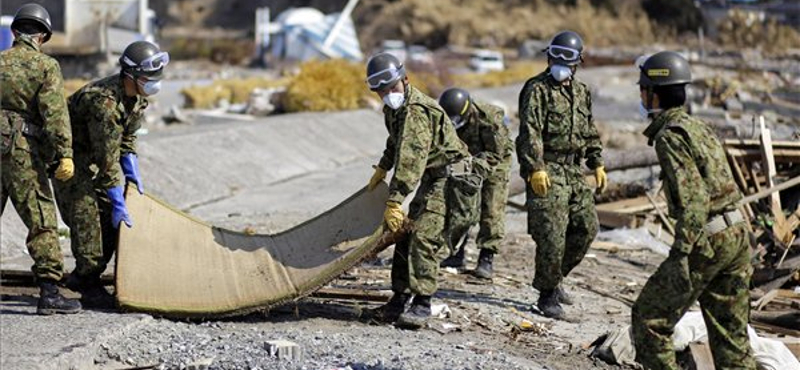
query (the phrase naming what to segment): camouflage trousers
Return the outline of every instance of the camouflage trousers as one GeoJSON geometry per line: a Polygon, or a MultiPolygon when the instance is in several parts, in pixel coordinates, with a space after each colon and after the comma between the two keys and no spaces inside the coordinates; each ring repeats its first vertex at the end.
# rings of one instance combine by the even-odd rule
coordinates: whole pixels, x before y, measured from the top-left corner
{"type": "Polygon", "coordinates": [[[111,217],[111,205],[105,190],[95,185],[92,172],[87,164],[77,160],[75,174],[71,180],[54,185],[56,198],[62,218],[70,229],[72,251],[76,259],[76,267],[74,272],[79,276],[92,279],[97,278],[104,272],[116,249],[118,230],[112,226],[111,217]]]}
{"type": "Polygon", "coordinates": [[[505,207],[508,195],[509,170],[496,170],[496,172],[483,179],[481,187],[475,196],[470,199],[455,199],[447,198],[447,223],[446,237],[451,254],[456,253],[459,243],[472,226],[478,222],[480,228],[477,237],[477,244],[479,249],[484,249],[496,254],[505,236],[505,207]]]}
{"type": "Polygon", "coordinates": [[[484,179],[481,195],[479,229],[476,242],[479,249],[485,249],[492,253],[497,253],[502,242],[505,237],[505,212],[508,195],[509,175],[509,171],[497,171],[497,173],[484,179]]]}
{"type": "Polygon", "coordinates": [[[38,143],[22,135],[17,135],[9,153],[2,155],[2,165],[0,169],[2,180],[2,192],[0,196],[0,213],[1,215],[9,198],[20,217],[28,229],[26,244],[28,251],[34,262],[32,270],[37,279],[58,281],[62,278],[63,268],[63,257],[58,239],[56,208],[47,174],[46,163],[38,153],[38,143]]]}
{"type": "Polygon", "coordinates": [[[421,295],[433,295],[437,289],[437,281],[439,269],[439,261],[448,255],[444,234],[445,224],[445,190],[446,178],[435,178],[426,173],[422,178],[421,183],[411,204],[408,217],[413,221],[414,228],[409,237],[395,245],[391,274],[393,291],[400,293],[406,292],[421,295]]]}
{"type": "Polygon", "coordinates": [[[707,329],[716,370],[755,370],[756,366],[751,351],[746,327],[749,319],[749,283],[752,272],[750,262],[749,239],[744,223],[707,238],[700,238],[703,245],[695,246],[689,255],[673,249],[668,257],[648,280],[632,309],[632,329],[637,361],[649,370],[678,370],[671,337],[676,324],[694,302],[699,300],[707,329]]]}
{"type": "Polygon", "coordinates": [[[586,183],[580,167],[576,165],[563,165],[547,162],[547,172],[552,184],[545,196],[535,195],[529,184],[526,188],[528,217],[528,231],[536,243],[535,274],[533,285],[537,290],[542,291],[555,289],[568,274],[581,262],[598,231],[598,221],[594,201],[593,192],[586,183]]]}

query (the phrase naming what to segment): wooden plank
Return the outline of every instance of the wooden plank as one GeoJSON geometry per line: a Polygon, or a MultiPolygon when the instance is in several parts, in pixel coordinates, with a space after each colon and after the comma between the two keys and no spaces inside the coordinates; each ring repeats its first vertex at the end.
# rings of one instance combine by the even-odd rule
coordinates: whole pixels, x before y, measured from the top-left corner
{"type": "Polygon", "coordinates": [[[775,298],[779,295],[777,290],[771,290],[752,304],[754,311],[760,311],[775,298]]]}
{"type": "Polygon", "coordinates": [[[789,329],[774,325],[754,321],[749,324],[754,328],[754,329],[774,334],[785,335],[797,338],[800,338],[800,330],[789,329]]]}
{"type": "Polygon", "coordinates": [[[694,369],[699,370],[715,370],[712,353],[709,346],[707,342],[700,343],[694,342],[696,343],[690,343],[689,348],[695,365],[694,369]]]}
{"type": "Polygon", "coordinates": [[[784,311],[752,311],[750,317],[751,321],[773,325],[793,330],[800,328],[800,311],[794,310],[786,310],[784,311]]]}
{"type": "MultiPolygon", "coordinates": [[[[765,121],[763,116],[760,116],[760,134],[762,161],[762,171],[763,171],[767,181],[767,187],[771,188],[775,186],[775,177],[777,173],[774,157],[770,130],[765,127],[765,121]]],[[[770,195],[770,203],[775,217],[778,218],[778,214],[782,215],[779,193],[774,193],[770,195]]]]}
{"type": "Polygon", "coordinates": [[[737,183],[743,193],[748,193],[748,188],[747,183],[740,165],[739,165],[738,161],[731,153],[726,151],[728,161],[733,173],[734,179],[737,183]]]}
{"type": "Polygon", "coordinates": [[[779,289],[775,291],[779,292],[778,293],[778,297],[782,298],[795,299],[800,299],[800,293],[798,293],[792,290],[786,289],[779,289]]]}
{"type": "Polygon", "coordinates": [[[656,211],[662,223],[667,230],[670,234],[675,235],[674,227],[670,221],[661,209],[654,198],[649,193],[645,193],[648,199],[656,211]]]}
{"type": "MultiPolygon", "coordinates": [[[[726,156],[733,171],[734,178],[743,194],[747,194],[749,190],[741,168],[739,164],[737,159],[728,153],[726,156]]],[[[743,208],[747,217],[751,219],[755,218],[755,214],[750,204],[745,204],[743,208]]],[[[750,223],[748,221],[748,229],[751,229],[750,223]]]]}
{"type": "Polygon", "coordinates": [[[620,228],[624,227],[633,228],[637,227],[637,218],[634,214],[616,212],[612,211],[602,210],[597,210],[598,219],[600,224],[605,227],[612,228],[620,228]]]}
{"type": "MultiPolygon", "coordinates": [[[[647,198],[646,196],[639,196],[639,197],[621,200],[619,201],[600,204],[596,206],[596,210],[612,211],[622,213],[631,213],[648,212],[653,210],[653,206],[647,198]]],[[[666,202],[660,201],[656,203],[660,207],[666,207],[666,202]]]]}
{"type": "MultiPolygon", "coordinates": [[[[761,145],[760,141],[753,139],[725,139],[723,143],[725,147],[746,148],[757,148],[761,145]]],[[[800,149],[800,142],[796,141],[773,141],[773,148],[800,149]]]]}
{"type": "MultiPolygon", "coordinates": [[[[800,159],[800,151],[796,149],[773,149],[772,154],[776,163],[797,163],[798,159],[800,159]]],[[[728,153],[736,158],[746,161],[754,161],[762,159],[762,152],[758,149],[747,149],[727,148],[728,153]]]]}
{"type": "Polygon", "coordinates": [[[387,292],[363,289],[343,288],[324,287],[311,294],[311,296],[316,298],[331,299],[354,300],[362,301],[387,302],[390,298],[391,294],[387,292]]]}
{"type": "MultiPolygon", "coordinates": [[[[35,286],[36,284],[34,274],[29,270],[10,270],[6,269],[0,271],[0,279],[4,285],[25,286],[35,286]]],[[[104,285],[114,285],[114,275],[111,273],[104,273],[100,278],[104,285]]],[[[70,273],[64,273],[63,278],[65,279],[69,277],[70,273]]]]}
{"type": "Polygon", "coordinates": [[[762,191],[761,182],[761,180],[755,170],[755,166],[749,166],[748,170],[749,170],[754,188],[756,192],[758,192],[762,191]]]}
{"type": "Polygon", "coordinates": [[[771,194],[779,192],[800,184],[800,176],[796,177],[775,186],[761,191],[755,194],[750,195],[746,197],[739,201],[738,205],[742,205],[754,202],[771,195],[771,194]]]}

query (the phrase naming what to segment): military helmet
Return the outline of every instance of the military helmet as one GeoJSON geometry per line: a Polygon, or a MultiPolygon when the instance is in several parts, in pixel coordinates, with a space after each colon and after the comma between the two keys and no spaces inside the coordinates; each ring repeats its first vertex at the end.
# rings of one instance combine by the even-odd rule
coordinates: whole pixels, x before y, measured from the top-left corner
{"type": "Polygon", "coordinates": [[[40,5],[35,3],[29,3],[21,6],[17,11],[10,27],[12,30],[16,30],[22,23],[30,22],[35,23],[43,28],[45,32],[44,42],[48,41],[52,35],[52,28],[50,15],[46,9],[40,5]]]}
{"type": "Polygon", "coordinates": [[[562,64],[573,65],[580,63],[581,59],[581,54],[584,48],[582,39],[578,34],[572,31],[562,31],[555,35],[548,46],[544,51],[547,53],[548,57],[562,63],[562,64]]]}
{"type": "Polygon", "coordinates": [[[467,112],[471,104],[470,94],[465,89],[454,87],[448,89],[443,92],[439,99],[439,103],[454,124],[458,128],[464,123],[464,116],[467,112]]]}
{"type": "Polygon", "coordinates": [[[383,52],[372,56],[367,63],[366,74],[366,82],[371,91],[378,91],[393,86],[396,82],[401,80],[406,76],[406,72],[402,63],[393,55],[389,53],[383,52]]]}
{"type": "Polygon", "coordinates": [[[639,67],[640,73],[638,84],[643,87],[661,86],[687,84],[692,82],[691,70],[688,61],[678,53],[670,51],[664,51],[655,54],[646,59],[639,67]]]}
{"type": "Polygon", "coordinates": [[[169,55],[166,51],[161,51],[157,45],[147,41],[136,41],[127,46],[119,60],[123,72],[129,73],[136,77],[144,76],[153,79],[161,79],[164,67],[169,63],[169,55]]]}

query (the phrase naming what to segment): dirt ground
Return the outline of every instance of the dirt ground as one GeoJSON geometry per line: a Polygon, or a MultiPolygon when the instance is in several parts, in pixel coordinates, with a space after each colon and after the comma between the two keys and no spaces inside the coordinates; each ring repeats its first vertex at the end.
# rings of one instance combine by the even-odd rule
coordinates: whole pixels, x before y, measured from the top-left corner
{"type": "MultiPolygon", "coordinates": [[[[377,306],[377,302],[309,298],[269,311],[231,319],[187,322],[153,318],[146,316],[112,335],[105,335],[87,345],[93,369],[121,369],[154,365],[158,368],[183,369],[200,360],[213,359],[210,369],[330,369],[334,368],[373,369],[618,369],[589,357],[588,345],[604,332],[628,324],[631,304],[648,276],[661,260],[660,256],[633,243],[614,251],[591,249],[585,260],[566,280],[566,287],[576,298],[576,305],[566,307],[570,322],[545,319],[532,306],[539,294],[529,285],[533,275],[534,244],[525,231],[526,215],[510,208],[507,215],[509,231],[501,253],[497,256],[495,278],[490,282],[477,279],[467,272],[442,271],[434,304],[446,304],[451,311],[450,317],[433,320],[428,328],[414,332],[366,322],[360,317],[363,309],[377,306]],[[304,353],[303,361],[282,361],[269,357],[262,343],[275,339],[288,339],[298,344],[304,353]],[[535,330],[527,332],[517,329],[524,319],[533,324],[535,330]],[[447,325],[456,325],[454,331],[446,332],[447,325]]],[[[338,288],[359,288],[379,292],[389,290],[391,249],[330,284],[338,288]]],[[[33,312],[36,297],[31,289],[3,287],[3,314],[33,312]]],[[[88,321],[126,319],[130,314],[88,311],[77,315],[88,321]]],[[[473,268],[478,255],[473,242],[468,247],[468,267],[473,268]]],[[[63,318],[50,318],[50,324],[63,318]]]]}

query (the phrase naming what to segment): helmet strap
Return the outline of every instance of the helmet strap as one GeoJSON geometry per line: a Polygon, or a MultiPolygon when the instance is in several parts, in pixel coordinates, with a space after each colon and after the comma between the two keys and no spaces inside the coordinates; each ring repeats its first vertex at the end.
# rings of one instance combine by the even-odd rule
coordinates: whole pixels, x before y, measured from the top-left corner
{"type": "Polygon", "coordinates": [[[647,99],[645,107],[649,110],[651,110],[658,107],[652,107],[653,102],[655,93],[654,92],[652,86],[648,86],[646,89],[646,95],[647,99]]]}

